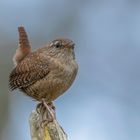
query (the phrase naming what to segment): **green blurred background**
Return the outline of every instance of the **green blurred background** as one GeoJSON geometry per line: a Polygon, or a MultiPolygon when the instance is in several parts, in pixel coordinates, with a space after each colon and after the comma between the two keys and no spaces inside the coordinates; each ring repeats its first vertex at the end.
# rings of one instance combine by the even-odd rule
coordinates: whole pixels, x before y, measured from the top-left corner
{"type": "Polygon", "coordinates": [[[55,101],[57,109],[57,117],[60,123],[67,133],[70,140],[140,140],[140,131],[140,85],[139,87],[140,80],[140,1],[136,0],[54,0],[5,0],[0,2],[0,140],[29,140],[30,138],[28,119],[30,112],[35,109],[36,103],[30,98],[17,91],[11,93],[8,89],[8,76],[13,67],[12,59],[18,44],[18,36],[17,27],[21,25],[25,27],[32,45],[34,49],[40,47],[49,41],[59,37],[64,37],[72,39],[76,44],[75,53],[76,51],[76,57],[79,64],[79,72],[76,80],[70,89],[66,94],[55,101]]]}

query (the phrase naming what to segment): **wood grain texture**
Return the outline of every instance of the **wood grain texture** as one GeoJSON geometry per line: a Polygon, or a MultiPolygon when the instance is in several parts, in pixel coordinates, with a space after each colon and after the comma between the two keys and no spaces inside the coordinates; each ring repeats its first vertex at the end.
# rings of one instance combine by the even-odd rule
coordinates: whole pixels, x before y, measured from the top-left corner
{"type": "Polygon", "coordinates": [[[62,128],[57,121],[57,120],[52,121],[54,122],[50,122],[44,127],[40,127],[41,122],[41,118],[40,114],[39,114],[35,111],[33,111],[30,116],[29,118],[30,130],[32,140],[67,140],[67,136],[63,129],[62,128]]]}

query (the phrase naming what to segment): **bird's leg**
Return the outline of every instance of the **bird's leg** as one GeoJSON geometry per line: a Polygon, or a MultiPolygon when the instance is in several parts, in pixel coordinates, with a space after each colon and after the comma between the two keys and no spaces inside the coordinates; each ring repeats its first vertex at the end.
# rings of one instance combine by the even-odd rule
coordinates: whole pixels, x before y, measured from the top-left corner
{"type": "Polygon", "coordinates": [[[53,115],[56,119],[55,112],[55,106],[53,102],[50,102],[47,104],[49,108],[53,114],[53,115]]]}
{"type": "Polygon", "coordinates": [[[36,109],[39,114],[41,114],[41,122],[42,120],[41,125],[43,127],[49,123],[50,122],[51,122],[56,119],[55,114],[55,107],[53,103],[52,102],[48,103],[44,100],[46,99],[42,99],[42,102],[37,105],[36,109]]]}
{"type": "Polygon", "coordinates": [[[43,104],[46,109],[46,114],[48,111],[48,118],[51,118],[52,120],[52,121],[56,118],[55,115],[55,107],[53,103],[51,102],[47,104],[45,100],[46,99],[42,99],[42,102],[43,104]]]}

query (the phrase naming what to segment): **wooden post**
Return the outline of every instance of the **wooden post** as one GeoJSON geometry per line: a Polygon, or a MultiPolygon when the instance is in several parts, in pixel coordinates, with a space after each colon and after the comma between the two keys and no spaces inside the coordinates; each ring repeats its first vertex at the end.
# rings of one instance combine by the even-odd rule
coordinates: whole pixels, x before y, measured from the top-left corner
{"type": "Polygon", "coordinates": [[[65,132],[64,132],[62,128],[59,124],[56,119],[54,120],[52,121],[54,122],[50,122],[45,126],[41,127],[43,122],[42,123],[41,114],[39,114],[35,111],[32,111],[32,112],[29,118],[30,128],[31,136],[32,140],[67,140],[67,136],[65,132]]]}

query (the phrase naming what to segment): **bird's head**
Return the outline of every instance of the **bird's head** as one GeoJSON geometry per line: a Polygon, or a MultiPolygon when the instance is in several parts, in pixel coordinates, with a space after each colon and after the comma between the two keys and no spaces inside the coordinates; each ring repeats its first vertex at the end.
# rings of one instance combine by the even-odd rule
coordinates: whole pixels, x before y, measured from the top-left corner
{"type": "Polygon", "coordinates": [[[61,39],[63,38],[54,40],[47,45],[48,51],[49,49],[49,54],[55,57],[62,57],[64,58],[69,57],[73,59],[75,58],[74,49],[75,44],[74,43],[72,40],[68,39],[61,39]]]}

